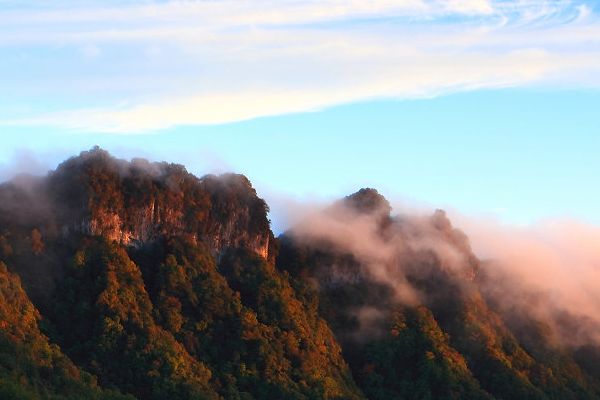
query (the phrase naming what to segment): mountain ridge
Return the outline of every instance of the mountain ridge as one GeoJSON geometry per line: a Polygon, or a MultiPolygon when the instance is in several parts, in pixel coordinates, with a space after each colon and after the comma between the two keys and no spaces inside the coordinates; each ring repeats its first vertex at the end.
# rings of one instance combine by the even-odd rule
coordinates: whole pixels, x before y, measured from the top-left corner
{"type": "Polygon", "coordinates": [[[0,393],[12,393],[12,398],[265,399],[416,399],[437,398],[460,399],[600,399],[600,377],[594,352],[557,346],[541,320],[519,328],[480,290],[487,266],[473,254],[466,235],[454,227],[442,209],[427,217],[394,216],[388,201],[374,189],[365,188],[333,204],[330,208],[275,238],[270,228],[267,206],[244,175],[194,177],[182,165],[118,160],[96,147],[62,163],[45,177],[0,184],[0,282],[0,311],[14,307],[8,298],[18,298],[28,319],[6,319],[0,325],[0,356],[14,353],[14,346],[27,349],[48,345],[69,372],[68,385],[45,377],[26,365],[44,365],[44,356],[34,352],[20,366],[0,363],[0,393]],[[34,332],[35,342],[16,341],[11,328],[34,332]]]}

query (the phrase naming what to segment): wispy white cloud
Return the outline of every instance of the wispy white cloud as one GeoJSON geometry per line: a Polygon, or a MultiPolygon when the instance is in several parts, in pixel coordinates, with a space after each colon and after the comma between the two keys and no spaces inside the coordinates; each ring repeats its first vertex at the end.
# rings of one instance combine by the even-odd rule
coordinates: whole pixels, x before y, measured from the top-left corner
{"type": "Polygon", "coordinates": [[[363,17],[408,17],[420,19],[428,19],[445,15],[460,14],[466,15],[491,14],[495,11],[490,1],[486,0],[323,0],[282,1],[264,0],[253,2],[245,2],[237,0],[224,0],[219,2],[207,1],[174,1],[123,5],[82,7],[76,2],[69,7],[65,5],[57,9],[49,9],[33,12],[28,9],[24,10],[14,9],[0,16],[5,25],[43,24],[42,28],[46,28],[54,24],[84,24],[96,23],[105,24],[109,22],[113,25],[124,23],[139,26],[150,22],[167,24],[190,23],[194,26],[201,21],[205,25],[220,28],[225,28],[235,25],[280,25],[299,24],[352,19],[363,17]],[[67,14],[64,8],[70,8],[67,14]]]}
{"type": "Polygon", "coordinates": [[[190,124],[218,124],[264,116],[320,109],[337,104],[380,98],[409,98],[433,96],[454,91],[526,85],[555,85],[600,86],[600,18],[584,1],[556,1],[524,0],[497,1],[477,0],[267,1],[247,2],[227,0],[219,2],[203,1],[86,6],[64,5],[49,9],[15,7],[0,14],[0,54],[6,61],[0,82],[24,104],[32,98],[18,95],[20,87],[50,103],[57,94],[67,106],[53,105],[51,113],[41,107],[16,115],[0,111],[0,125],[49,125],[78,130],[129,133],[149,131],[190,124]]]}
{"type": "Polygon", "coordinates": [[[508,225],[491,218],[477,218],[456,215],[452,218],[466,232],[477,255],[489,263],[483,267],[489,279],[484,282],[483,288],[507,312],[527,313],[529,318],[534,317],[547,322],[567,344],[599,343],[598,328],[600,324],[600,250],[597,245],[600,238],[600,227],[576,220],[545,220],[531,225],[517,226],[508,225]],[[578,323],[568,323],[564,311],[578,323]]]}

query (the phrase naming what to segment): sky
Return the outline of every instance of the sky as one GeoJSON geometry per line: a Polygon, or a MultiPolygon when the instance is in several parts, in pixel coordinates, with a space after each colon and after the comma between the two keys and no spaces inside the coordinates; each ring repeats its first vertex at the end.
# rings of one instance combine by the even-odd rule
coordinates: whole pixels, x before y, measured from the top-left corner
{"type": "Polygon", "coordinates": [[[397,202],[455,209],[465,213],[489,214],[513,223],[524,224],[547,218],[570,217],[600,224],[600,156],[600,2],[591,0],[434,0],[154,1],[0,1],[0,181],[18,172],[44,173],[65,158],[98,144],[121,158],[141,157],[182,163],[194,174],[231,171],[247,174],[263,197],[324,200],[340,197],[365,186],[374,187],[397,202]]]}

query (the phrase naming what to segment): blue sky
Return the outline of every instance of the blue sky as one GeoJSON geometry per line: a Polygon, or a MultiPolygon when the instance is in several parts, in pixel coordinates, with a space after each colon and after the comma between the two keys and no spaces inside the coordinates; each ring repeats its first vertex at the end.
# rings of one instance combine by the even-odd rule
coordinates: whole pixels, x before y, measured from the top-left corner
{"type": "Polygon", "coordinates": [[[39,172],[55,166],[61,159],[97,144],[122,157],[140,156],[183,163],[196,174],[231,170],[247,174],[266,198],[282,195],[303,199],[327,199],[342,196],[362,186],[376,187],[393,199],[456,209],[468,213],[489,213],[511,222],[526,223],[545,218],[569,216],[600,223],[600,190],[596,183],[600,170],[600,21],[597,1],[460,0],[284,1],[243,1],[130,2],[0,2],[0,179],[18,171],[39,172]]]}

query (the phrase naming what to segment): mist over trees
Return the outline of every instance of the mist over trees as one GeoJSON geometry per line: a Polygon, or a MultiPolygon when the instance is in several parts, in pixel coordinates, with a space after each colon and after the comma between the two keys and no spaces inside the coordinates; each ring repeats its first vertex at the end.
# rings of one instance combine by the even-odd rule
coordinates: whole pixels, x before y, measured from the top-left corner
{"type": "MultiPolygon", "coordinates": [[[[363,189],[304,220],[277,239],[270,230],[267,205],[243,175],[194,177],[182,165],[118,160],[97,147],[70,159],[41,179],[0,184],[0,399],[528,399],[600,399],[600,349],[597,342],[566,343],[549,318],[503,307],[495,293],[491,265],[476,258],[465,234],[455,228],[442,210],[428,216],[393,215],[389,202],[374,189],[363,189]]],[[[563,328],[578,327],[586,322],[562,309],[563,328]]]]}

